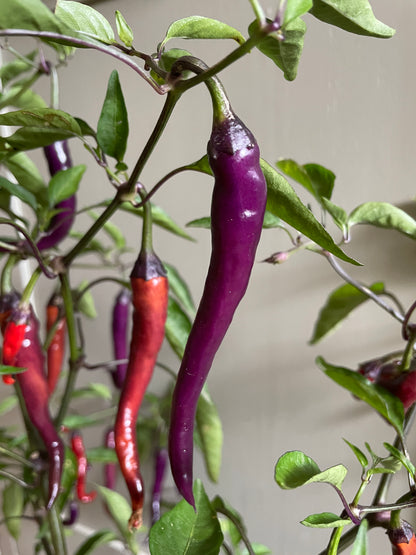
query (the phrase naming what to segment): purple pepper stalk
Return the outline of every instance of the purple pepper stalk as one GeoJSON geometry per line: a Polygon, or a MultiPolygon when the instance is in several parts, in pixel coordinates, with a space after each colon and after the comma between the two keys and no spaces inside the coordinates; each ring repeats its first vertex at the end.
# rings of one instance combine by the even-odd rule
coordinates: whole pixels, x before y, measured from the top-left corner
{"type": "MultiPolygon", "coordinates": [[[[193,430],[198,399],[216,354],[230,325],[236,310],[247,288],[262,229],[267,197],[267,186],[261,169],[259,148],[252,134],[232,110],[221,84],[216,77],[206,81],[212,99],[214,112],[212,132],[208,145],[208,158],[215,180],[211,208],[211,229],[212,253],[203,293],[187,343],[173,394],[169,438],[169,454],[173,477],[182,496],[195,508],[195,503],[192,489],[193,481],[193,430]]],[[[177,61],[179,68],[192,70],[197,73],[201,71],[201,67],[195,64],[195,59],[187,57],[177,61]]]]}
{"type": "MultiPolygon", "coordinates": [[[[111,462],[104,465],[104,484],[106,488],[113,490],[115,489],[117,472],[117,464],[111,462]]],[[[111,427],[106,431],[104,439],[104,445],[108,448],[114,450],[115,448],[115,442],[114,429],[111,427]]]]}
{"type": "MultiPolygon", "coordinates": [[[[37,243],[37,246],[40,251],[53,248],[67,236],[74,222],[76,209],[76,195],[73,195],[68,198],[56,204],[55,209],[61,211],[53,216],[47,228],[37,243]]],[[[44,152],[48,165],[51,177],[60,171],[68,169],[72,167],[72,162],[67,141],[63,140],[44,147],[44,152]]]]}
{"type": "MultiPolygon", "coordinates": [[[[129,345],[128,326],[131,301],[131,293],[129,289],[123,288],[116,297],[113,308],[112,315],[112,327],[113,349],[114,358],[118,360],[128,359],[129,345]]],[[[115,386],[119,389],[123,387],[127,369],[127,362],[117,364],[115,369],[110,372],[115,386]]]]}
{"type": "Polygon", "coordinates": [[[160,448],[156,451],[155,460],[155,470],[154,483],[152,493],[152,525],[160,519],[161,514],[161,510],[160,506],[163,484],[164,479],[168,460],[168,450],[165,448],[160,448]]]}

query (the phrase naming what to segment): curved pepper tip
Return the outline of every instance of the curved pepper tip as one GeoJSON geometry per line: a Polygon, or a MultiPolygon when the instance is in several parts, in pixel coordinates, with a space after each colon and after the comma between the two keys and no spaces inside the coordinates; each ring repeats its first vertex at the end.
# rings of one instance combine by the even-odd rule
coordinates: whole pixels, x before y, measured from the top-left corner
{"type": "Polygon", "coordinates": [[[128,527],[130,531],[135,530],[141,527],[143,523],[142,515],[143,511],[142,508],[133,511],[128,523],[128,527]]]}

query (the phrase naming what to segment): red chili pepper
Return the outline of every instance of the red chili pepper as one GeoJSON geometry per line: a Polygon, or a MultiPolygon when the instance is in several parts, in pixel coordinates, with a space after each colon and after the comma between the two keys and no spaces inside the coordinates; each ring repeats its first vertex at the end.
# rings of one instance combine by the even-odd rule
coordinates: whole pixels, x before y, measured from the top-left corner
{"type": "MultiPolygon", "coordinates": [[[[11,313],[4,329],[3,338],[2,363],[8,366],[19,366],[15,364],[16,357],[20,350],[24,339],[29,312],[25,310],[22,311],[16,307],[13,312],[13,317],[11,313]]],[[[10,375],[2,375],[3,382],[8,385],[11,385],[15,383],[15,379],[10,375]]]]}
{"type": "Polygon", "coordinates": [[[97,492],[92,490],[89,494],[85,491],[87,470],[88,470],[88,463],[84,444],[82,436],[79,431],[73,431],[71,435],[71,446],[77,461],[77,478],[76,487],[78,500],[84,503],[90,503],[96,498],[97,492]]]}
{"type": "Polygon", "coordinates": [[[62,310],[63,306],[62,297],[58,294],[53,294],[47,304],[46,313],[46,326],[47,334],[53,327],[55,330],[47,350],[47,367],[48,385],[50,394],[54,391],[61,372],[65,354],[66,328],[66,319],[62,315],[62,310]]]}
{"type": "Polygon", "coordinates": [[[168,284],[165,271],[160,260],[152,251],[142,249],[131,274],[133,313],[133,326],[128,366],[124,384],[121,395],[115,425],[115,446],[121,470],[130,494],[132,507],[132,514],[129,520],[129,528],[137,528],[141,526],[144,494],[137,450],[136,433],[136,422],[140,406],[149,382],[152,376],[158,353],[163,342],[168,301],[168,284]]]}

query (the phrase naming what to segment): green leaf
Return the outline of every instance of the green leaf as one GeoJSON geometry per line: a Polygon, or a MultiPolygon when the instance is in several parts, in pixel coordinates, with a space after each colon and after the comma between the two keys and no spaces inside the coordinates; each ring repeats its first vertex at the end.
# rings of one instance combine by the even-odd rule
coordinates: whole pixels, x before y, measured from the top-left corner
{"type": "Polygon", "coordinates": [[[195,306],[189,287],[176,268],[173,266],[164,262],[164,265],[167,271],[168,281],[169,285],[169,289],[176,297],[183,307],[189,314],[193,315],[195,312],[195,306]]]}
{"type": "Polygon", "coordinates": [[[223,537],[217,517],[208,499],[200,481],[196,481],[194,485],[194,492],[196,511],[184,500],[180,501],[172,510],[164,514],[160,520],[154,524],[150,531],[149,544],[152,555],[202,555],[218,555],[223,537]]]}
{"type": "Polygon", "coordinates": [[[37,167],[29,157],[24,152],[20,152],[10,157],[3,162],[5,165],[14,176],[19,184],[28,191],[35,195],[38,201],[43,197],[46,190],[46,185],[37,167]]]}
{"type": "Polygon", "coordinates": [[[48,186],[48,196],[50,209],[54,207],[60,202],[76,194],[81,179],[86,169],[86,165],[79,165],[57,172],[51,179],[48,186]]]}
{"type": "Polygon", "coordinates": [[[198,39],[231,39],[236,41],[240,44],[245,43],[245,38],[240,32],[226,24],[217,20],[200,16],[190,16],[176,21],[170,25],[162,42],[159,48],[160,51],[171,38],[198,39]]]}
{"type": "Polygon", "coordinates": [[[356,261],[346,255],[335,243],[331,237],[323,227],[316,219],[311,212],[300,200],[293,189],[282,175],[265,161],[261,159],[261,166],[267,183],[268,193],[267,209],[273,214],[281,219],[309,238],[323,248],[343,260],[354,264],[358,264],[356,261]]]}
{"type": "Polygon", "coordinates": [[[0,375],[17,374],[25,372],[28,369],[19,367],[11,366],[0,364],[0,375]]]}
{"type": "Polygon", "coordinates": [[[71,429],[83,428],[91,426],[95,426],[103,424],[108,423],[108,419],[112,414],[115,418],[117,407],[114,407],[114,410],[107,409],[107,411],[103,412],[100,411],[94,414],[86,416],[74,414],[67,415],[64,419],[63,425],[71,429]]]}
{"type": "MultiPolygon", "coordinates": [[[[82,296],[78,301],[77,306],[78,310],[82,313],[87,317],[91,319],[96,319],[97,315],[93,298],[89,288],[82,296]]],[[[76,293],[82,291],[88,283],[88,280],[83,280],[76,289],[76,293]]]]}
{"type": "Polygon", "coordinates": [[[87,450],[87,457],[89,462],[94,463],[100,463],[104,464],[109,463],[114,463],[118,464],[118,459],[114,449],[103,447],[99,447],[95,448],[91,448],[87,450]]]}
{"type": "MultiPolygon", "coordinates": [[[[263,54],[269,58],[283,71],[285,79],[292,82],[296,77],[299,63],[303,48],[306,25],[302,19],[298,18],[291,21],[284,29],[283,36],[274,34],[268,36],[259,42],[256,46],[263,54]]],[[[256,19],[249,27],[248,31],[250,36],[254,36],[259,29],[259,24],[256,19]]]]}
{"type": "MultiPolygon", "coordinates": [[[[267,555],[272,553],[272,552],[267,546],[254,542],[250,545],[255,555],[267,555]]],[[[248,549],[244,548],[241,552],[241,555],[249,555],[248,549]]]]}
{"type": "Polygon", "coordinates": [[[282,26],[284,30],[288,24],[292,21],[301,16],[305,14],[312,8],[313,4],[312,0],[287,0],[283,18],[283,24],[282,26]]]}
{"type": "Polygon", "coordinates": [[[5,178],[0,176],[0,189],[3,189],[7,191],[12,195],[20,199],[23,203],[29,205],[36,213],[37,207],[37,201],[35,196],[29,191],[17,183],[13,183],[5,178]]]}
{"type": "Polygon", "coordinates": [[[118,493],[102,486],[98,486],[98,491],[102,497],[116,525],[122,536],[127,542],[130,549],[134,554],[138,554],[139,550],[133,534],[128,528],[128,522],[131,515],[131,508],[128,502],[118,493]]]}
{"type": "MultiPolygon", "coordinates": [[[[328,334],[334,331],[351,312],[368,300],[368,296],[360,291],[352,285],[348,284],[344,284],[332,292],[328,298],[324,306],[320,311],[317,321],[316,321],[310,344],[315,344],[328,334]]],[[[384,283],[378,282],[368,286],[370,290],[379,295],[384,293],[384,283]]]]}
{"type": "MultiPolygon", "coordinates": [[[[108,236],[113,242],[116,249],[121,250],[126,249],[126,241],[123,233],[112,221],[107,221],[104,225],[102,229],[108,236]]],[[[95,220],[97,220],[99,216],[98,214],[92,211],[88,211],[88,215],[91,216],[95,220]]]]}
{"type": "Polygon", "coordinates": [[[19,126],[33,128],[52,130],[64,130],[76,135],[81,135],[81,131],[79,126],[75,119],[69,114],[63,111],[49,108],[39,108],[35,109],[26,109],[8,112],[0,115],[0,125],[11,126],[19,126]]]}
{"type": "Polygon", "coordinates": [[[337,367],[326,363],[322,357],[318,357],[316,360],[317,365],[334,381],[360,399],[364,401],[373,408],[391,424],[399,435],[403,435],[404,408],[400,400],[384,388],[369,382],[364,376],[357,372],[341,367],[337,367]]]}
{"type": "Polygon", "coordinates": [[[14,395],[10,395],[2,400],[0,403],[0,416],[5,414],[17,406],[17,397],[14,395]]]}
{"type": "Polygon", "coordinates": [[[166,338],[174,352],[175,352],[181,360],[185,347],[191,327],[191,322],[189,318],[175,300],[169,297],[168,312],[165,328],[166,338]]]}
{"type": "Polygon", "coordinates": [[[310,13],[323,22],[331,24],[349,32],[361,35],[383,38],[391,38],[396,31],[376,19],[368,0],[314,0],[310,13]]]}
{"type": "Polygon", "coordinates": [[[34,69],[34,64],[32,63],[35,59],[37,54],[37,50],[33,50],[21,58],[16,59],[11,62],[7,63],[0,67],[0,78],[3,88],[11,81],[17,77],[30,70],[34,69]]]}
{"type": "Polygon", "coordinates": [[[69,30],[67,26],[55,16],[53,12],[40,0],[9,0],[0,2],[0,29],[12,28],[33,30],[40,31],[47,31],[64,34],[67,34],[69,30]]]}
{"type": "Polygon", "coordinates": [[[73,487],[77,478],[77,471],[78,467],[76,459],[72,449],[66,446],[65,451],[65,458],[63,466],[63,472],[61,482],[61,492],[57,500],[57,507],[60,512],[63,511],[72,492],[73,487]]]}
{"type": "Polygon", "coordinates": [[[128,134],[129,134],[128,115],[117,71],[113,70],[109,79],[105,98],[97,126],[97,140],[104,153],[114,158],[120,163],[122,161],[126,150],[128,134]]]}
{"type": "Polygon", "coordinates": [[[114,540],[118,539],[118,537],[115,533],[110,530],[100,530],[91,536],[79,547],[75,553],[75,555],[86,555],[93,552],[97,548],[102,545],[104,545],[114,540]]]}
{"type": "Polygon", "coordinates": [[[344,440],[351,449],[358,460],[363,469],[367,467],[369,463],[367,458],[363,452],[356,446],[345,439],[344,440]]]}
{"type": "Polygon", "coordinates": [[[320,202],[325,198],[330,199],[331,197],[335,181],[335,174],[330,170],[318,164],[310,163],[302,166],[293,160],[289,159],[278,160],[276,165],[281,171],[302,185],[320,202]]]}
{"type": "MultiPolygon", "coordinates": [[[[44,99],[37,93],[30,89],[26,90],[22,92],[20,85],[16,85],[7,90],[7,97],[12,103],[10,104],[10,101],[7,101],[7,105],[13,105],[15,107],[21,109],[33,109],[46,108],[47,106],[44,99]]],[[[3,106],[3,101],[6,101],[5,95],[0,95],[0,106],[3,106]]]]}
{"type": "MultiPolygon", "coordinates": [[[[270,229],[279,227],[280,228],[284,228],[284,225],[280,219],[276,216],[267,210],[265,212],[263,226],[264,229],[270,229]]],[[[205,229],[211,229],[211,219],[209,216],[193,220],[187,223],[186,227],[200,228],[205,229]]]]}
{"type": "Polygon", "coordinates": [[[275,480],[282,489],[293,489],[303,485],[311,478],[320,472],[319,466],[315,462],[315,461],[300,451],[290,451],[281,456],[278,460],[275,467],[275,480]]]}
{"type": "Polygon", "coordinates": [[[308,527],[319,528],[337,528],[345,526],[351,523],[351,519],[343,519],[339,517],[340,516],[330,512],[326,512],[322,513],[314,514],[309,516],[300,523],[308,527]]]}
{"type": "Polygon", "coordinates": [[[108,400],[112,400],[112,393],[107,385],[100,383],[89,383],[87,387],[77,389],[73,392],[72,396],[75,398],[99,398],[108,400]]]}
{"type": "Polygon", "coordinates": [[[416,471],[415,467],[411,461],[398,449],[392,445],[386,442],[382,443],[387,450],[387,451],[403,465],[411,476],[414,476],[416,471]]]}
{"type": "Polygon", "coordinates": [[[65,0],[58,0],[56,5],[55,12],[59,19],[65,23],[70,28],[81,34],[85,34],[98,40],[105,43],[110,44],[115,42],[114,34],[111,25],[102,14],[88,5],[73,1],[65,0]]]}
{"type": "Polygon", "coordinates": [[[367,555],[368,551],[368,538],[367,533],[369,528],[367,519],[363,519],[360,525],[351,551],[351,555],[367,555]]]}
{"type": "Polygon", "coordinates": [[[23,512],[24,504],[24,492],[22,487],[15,482],[11,481],[3,490],[2,495],[3,499],[2,506],[2,512],[8,532],[16,540],[18,540],[21,530],[21,516],[23,512]]]}
{"type": "Polygon", "coordinates": [[[29,150],[46,146],[54,142],[71,138],[75,135],[71,132],[64,129],[52,129],[33,127],[24,127],[19,129],[10,136],[7,137],[7,143],[12,149],[19,150],[29,150]]]}
{"type": "Polygon", "coordinates": [[[122,42],[129,48],[131,47],[134,39],[133,33],[130,27],[127,23],[125,19],[119,10],[115,11],[116,22],[117,32],[122,42]]]}
{"type": "Polygon", "coordinates": [[[216,496],[212,501],[211,504],[214,510],[219,513],[227,518],[228,525],[226,528],[226,530],[230,536],[233,546],[237,546],[241,540],[241,534],[239,529],[246,532],[246,527],[241,516],[238,511],[233,508],[230,504],[223,500],[220,496],[216,496]],[[238,527],[235,525],[238,524],[238,527]]]}
{"type": "Polygon", "coordinates": [[[201,441],[202,451],[206,468],[208,475],[213,482],[218,482],[221,465],[222,454],[223,436],[222,426],[218,411],[207,390],[204,387],[198,401],[196,415],[196,425],[201,441]]]}
{"type": "Polygon", "coordinates": [[[344,209],[338,206],[332,202],[328,199],[322,197],[322,204],[324,208],[331,216],[334,222],[342,231],[345,235],[347,228],[347,224],[348,218],[347,214],[344,209]]]}
{"type": "Polygon", "coordinates": [[[374,226],[388,229],[392,229],[416,239],[416,221],[408,214],[395,206],[385,202],[369,202],[361,205],[352,211],[348,219],[348,225],[351,226],[359,224],[369,224],[374,226]]]}

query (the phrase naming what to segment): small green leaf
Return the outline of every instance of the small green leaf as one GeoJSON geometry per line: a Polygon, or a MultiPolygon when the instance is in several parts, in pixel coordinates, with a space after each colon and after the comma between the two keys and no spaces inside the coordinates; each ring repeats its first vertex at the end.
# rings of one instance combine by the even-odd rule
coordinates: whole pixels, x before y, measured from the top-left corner
{"type": "Polygon", "coordinates": [[[0,416],[5,414],[17,406],[17,398],[15,395],[11,395],[3,399],[0,403],[0,416]]]}
{"type": "Polygon", "coordinates": [[[48,187],[48,196],[50,209],[54,207],[60,202],[67,199],[76,193],[82,177],[86,169],[86,165],[78,165],[58,172],[51,178],[48,187]]]}
{"type": "Polygon", "coordinates": [[[311,212],[300,200],[293,189],[282,175],[264,160],[261,160],[261,166],[267,183],[268,191],[267,209],[273,214],[281,219],[309,238],[323,248],[343,260],[354,264],[358,264],[356,261],[346,255],[335,243],[331,237],[323,227],[316,219],[311,212]]]}
{"type": "MultiPolygon", "coordinates": [[[[78,301],[77,306],[78,310],[82,313],[87,317],[94,320],[97,316],[97,311],[96,313],[95,305],[90,289],[88,289],[82,296],[78,301]]],[[[84,279],[79,285],[76,292],[82,291],[89,282],[84,279]]]]}
{"type": "MultiPolygon", "coordinates": [[[[116,249],[121,250],[126,249],[126,241],[123,233],[118,226],[116,226],[112,221],[107,221],[104,225],[102,229],[108,236],[113,242],[116,249]]],[[[98,214],[92,211],[88,211],[88,215],[91,216],[95,220],[97,220],[99,216],[98,214]]]]}
{"type": "Polygon", "coordinates": [[[196,481],[194,485],[194,492],[196,511],[184,500],[180,501],[173,509],[163,515],[161,519],[153,525],[150,531],[149,544],[152,555],[202,555],[218,555],[223,537],[217,517],[208,499],[200,481],[196,481]]]}
{"type": "Polygon", "coordinates": [[[416,471],[415,467],[411,461],[398,449],[392,445],[386,442],[383,443],[383,444],[387,451],[403,465],[411,476],[414,476],[416,471]]]}
{"type": "Polygon", "coordinates": [[[133,33],[130,27],[127,23],[124,17],[118,9],[115,13],[116,21],[117,32],[122,42],[129,48],[131,47],[134,39],[133,33]]]}
{"type": "Polygon", "coordinates": [[[0,364],[0,375],[17,374],[25,372],[28,369],[19,367],[11,366],[0,364]]]}
{"type": "Polygon", "coordinates": [[[282,26],[284,30],[288,24],[292,21],[301,16],[305,14],[312,8],[313,4],[313,0],[287,0],[283,20],[283,24],[282,26]]]}
{"type": "Polygon", "coordinates": [[[114,34],[111,25],[102,14],[90,6],[73,1],[65,0],[58,0],[56,5],[55,12],[59,19],[65,23],[70,28],[81,34],[85,34],[107,44],[115,42],[114,34]]]}
{"type": "Polygon", "coordinates": [[[391,38],[396,31],[376,19],[368,0],[314,0],[310,13],[320,20],[352,33],[369,36],[383,38],[391,38]]]}
{"type": "Polygon", "coordinates": [[[374,226],[388,229],[392,229],[416,239],[416,222],[412,217],[402,210],[391,204],[383,202],[368,202],[357,207],[350,215],[348,219],[348,225],[351,226],[359,224],[369,224],[374,226]]]}
{"type": "Polygon", "coordinates": [[[69,114],[61,110],[57,110],[49,108],[40,108],[36,109],[26,109],[8,112],[0,115],[0,125],[11,126],[18,126],[43,129],[56,129],[65,130],[77,135],[82,135],[79,126],[75,119],[69,114]]]}
{"type": "Polygon", "coordinates": [[[347,228],[347,224],[348,218],[347,214],[344,209],[338,206],[332,202],[328,199],[322,197],[322,204],[324,208],[331,216],[334,222],[342,231],[345,235],[347,228]]]}
{"type": "Polygon", "coordinates": [[[128,134],[129,134],[128,117],[127,111],[117,71],[114,69],[109,78],[106,95],[97,126],[97,140],[104,153],[114,158],[119,162],[122,161],[126,150],[128,134]]]}
{"type": "MultiPolygon", "coordinates": [[[[268,36],[259,42],[256,46],[263,54],[269,58],[283,71],[285,79],[292,82],[296,77],[299,63],[303,48],[306,25],[302,19],[298,18],[288,23],[283,32],[283,37],[274,34],[268,36]]],[[[250,36],[256,35],[260,27],[256,19],[248,28],[250,36]]]]}
{"type": "Polygon", "coordinates": [[[16,540],[19,538],[21,530],[21,518],[24,506],[24,492],[22,487],[12,480],[3,490],[2,495],[3,499],[2,506],[2,511],[7,529],[11,536],[16,540]]]}
{"type": "Polygon", "coordinates": [[[283,489],[293,489],[303,485],[311,478],[321,472],[315,461],[300,451],[290,451],[281,456],[278,460],[275,467],[275,479],[278,485],[283,489]]]}
{"type": "Polygon", "coordinates": [[[343,527],[351,523],[351,519],[343,519],[339,517],[340,516],[330,512],[321,513],[315,514],[309,516],[300,523],[308,527],[319,528],[336,528],[343,527]]]}
{"type": "Polygon", "coordinates": [[[222,454],[223,436],[222,426],[218,411],[207,390],[204,387],[198,401],[196,415],[196,425],[201,441],[202,451],[206,468],[208,475],[213,482],[218,482],[221,465],[222,454]]]}
{"type": "Polygon", "coordinates": [[[7,191],[12,195],[18,198],[25,204],[29,205],[36,213],[37,207],[37,201],[35,196],[29,191],[17,183],[13,183],[5,178],[0,176],[0,189],[3,189],[7,191]]]}
{"type": "Polygon", "coordinates": [[[337,367],[326,363],[322,357],[318,357],[316,360],[317,365],[334,381],[360,399],[364,401],[373,408],[391,424],[399,435],[403,435],[404,408],[400,400],[384,388],[371,383],[360,373],[341,367],[337,367]]]}
{"type": "Polygon", "coordinates": [[[73,414],[67,415],[64,419],[63,425],[71,429],[83,428],[91,426],[95,426],[99,425],[104,424],[108,421],[109,416],[113,415],[115,418],[117,407],[114,407],[114,410],[107,409],[107,411],[103,413],[100,411],[95,414],[90,415],[86,416],[73,414]]]}
{"type": "MultiPolygon", "coordinates": [[[[320,312],[314,328],[310,344],[315,344],[328,334],[334,331],[351,312],[368,300],[368,296],[363,293],[350,284],[344,284],[332,292],[320,312]]],[[[368,286],[370,290],[379,295],[384,293],[384,283],[378,282],[368,286]]]]}
{"type": "Polygon", "coordinates": [[[91,448],[87,450],[87,457],[89,462],[94,463],[100,463],[104,464],[109,463],[118,463],[118,459],[114,449],[103,447],[97,447],[95,448],[91,448]]]}
{"type": "Polygon", "coordinates": [[[368,551],[368,537],[367,535],[369,526],[368,525],[368,519],[363,519],[359,527],[358,532],[354,541],[353,547],[351,551],[351,555],[367,555],[368,551]]]}
{"type": "Polygon", "coordinates": [[[0,67],[0,79],[4,88],[11,81],[17,77],[28,71],[33,69],[35,64],[33,63],[35,59],[37,54],[37,50],[34,50],[29,53],[25,55],[21,58],[16,59],[11,62],[5,64],[0,67]]]}
{"type": "Polygon", "coordinates": [[[79,547],[75,553],[75,555],[86,555],[93,552],[97,548],[102,545],[104,545],[114,540],[118,539],[118,537],[115,533],[110,530],[100,530],[91,536],[79,547]]]}
{"type": "Polygon", "coordinates": [[[318,164],[310,163],[304,165],[300,165],[292,159],[283,159],[278,161],[276,165],[280,170],[303,186],[321,203],[323,198],[330,199],[331,197],[335,181],[335,174],[330,170],[318,164]]]}
{"type": "Polygon", "coordinates": [[[108,400],[112,400],[112,394],[108,386],[104,384],[100,383],[89,383],[87,387],[74,390],[72,397],[77,398],[99,398],[108,400]]]}
{"type": "Polygon", "coordinates": [[[169,286],[170,291],[174,294],[179,301],[187,312],[192,315],[195,313],[195,306],[190,290],[188,286],[176,268],[173,266],[164,262],[164,265],[167,271],[168,280],[169,286]]]}
{"type": "Polygon", "coordinates": [[[344,440],[351,449],[358,460],[363,469],[367,467],[369,463],[367,458],[363,452],[356,446],[345,439],[344,440]]]}
{"type": "Polygon", "coordinates": [[[245,38],[240,32],[226,24],[217,20],[200,16],[190,16],[176,21],[170,25],[162,42],[159,48],[160,51],[171,38],[198,39],[231,39],[236,41],[240,44],[245,43],[245,38]]]}
{"type": "MultiPolygon", "coordinates": [[[[47,108],[47,105],[45,101],[39,94],[35,92],[31,89],[26,90],[22,92],[19,85],[17,85],[12,87],[8,90],[8,94],[13,97],[12,104],[8,101],[7,105],[12,105],[17,108],[22,109],[34,109],[47,108]]],[[[4,105],[3,104],[4,96],[0,96],[0,106],[4,105]]]]}
{"type": "Polygon", "coordinates": [[[191,327],[191,322],[189,318],[174,299],[169,298],[168,313],[165,328],[166,338],[174,351],[181,360],[185,347],[191,327]]]}
{"type": "Polygon", "coordinates": [[[24,152],[20,152],[10,157],[4,161],[5,165],[14,176],[19,184],[34,195],[35,195],[38,201],[42,198],[46,190],[46,185],[37,167],[29,157],[24,152]]]}

